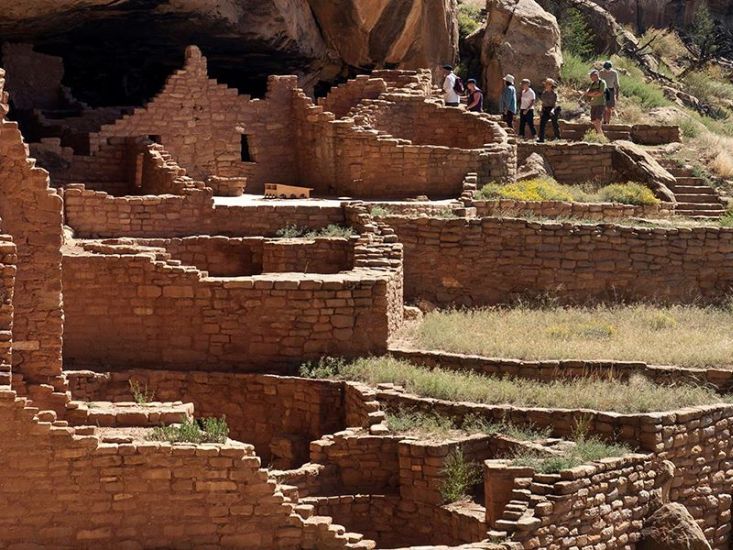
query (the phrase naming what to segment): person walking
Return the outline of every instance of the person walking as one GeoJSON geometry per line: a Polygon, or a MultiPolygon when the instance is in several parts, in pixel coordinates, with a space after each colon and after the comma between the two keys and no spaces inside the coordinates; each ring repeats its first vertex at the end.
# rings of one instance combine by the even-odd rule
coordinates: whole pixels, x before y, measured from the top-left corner
{"type": "Polygon", "coordinates": [[[605,81],[600,78],[598,69],[592,69],[589,74],[591,81],[590,87],[586,90],[585,95],[590,101],[591,111],[591,119],[596,131],[599,135],[603,135],[602,125],[606,106],[606,99],[605,95],[607,87],[605,81]]]}
{"type": "Polygon", "coordinates": [[[477,87],[477,83],[475,79],[469,79],[467,82],[468,97],[467,95],[467,110],[470,112],[483,112],[483,91],[477,87]]]}
{"type": "Polygon", "coordinates": [[[444,75],[444,79],[442,89],[444,93],[444,102],[446,106],[454,107],[458,107],[460,103],[460,96],[463,92],[463,86],[461,80],[453,71],[453,67],[450,65],[443,65],[444,75]]]}
{"type": "Polygon", "coordinates": [[[600,78],[606,83],[605,110],[603,120],[605,124],[609,124],[618,100],[620,92],[620,86],[619,73],[613,68],[613,64],[610,60],[603,63],[603,68],[599,73],[600,78]]]}
{"type": "Polygon", "coordinates": [[[545,140],[546,128],[548,121],[551,121],[555,139],[561,139],[560,130],[558,120],[560,112],[560,108],[557,104],[558,100],[558,96],[556,90],[557,84],[552,78],[547,78],[544,82],[544,89],[540,97],[542,104],[542,109],[540,119],[539,137],[538,142],[543,143],[545,140]]]}
{"type": "Polygon", "coordinates": [[[513,125],[514,117],[517,111],[517,96],[514,84],[515,80],[514,75],[508,74],[504,78],[504,87],[500,98],[499,109],[504,118],[504,121],[509,128],[513,129],[513,125]]]}
{"type": "Polygon", "coordinates": [[[520,118],[519,137],[524,138],[525,134],[525,128],[528,124],[532,138],[535,138],[537,134],[534,124],[534,104],[536,100],[536,95],[534,91],[531,87],[531,81],[528,79],[523,79],[521,83],[520,114],[520,118]]]}

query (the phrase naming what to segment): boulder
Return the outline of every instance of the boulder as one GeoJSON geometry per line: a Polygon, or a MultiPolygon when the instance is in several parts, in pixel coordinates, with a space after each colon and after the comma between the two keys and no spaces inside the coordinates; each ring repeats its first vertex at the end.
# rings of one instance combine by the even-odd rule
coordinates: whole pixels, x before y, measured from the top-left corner
{"type": "Polygon", "coordinates": [[[483,29],[481,52],[482,79],[487,101],[492,108],[497,107],[503,84],[502,77],[509,72],[517,78],[517,88],[522,78],[529,78],[533,83],[533,88],[541,89],[541,82],[548,77],[558,80],[562,63],[560,30],[555,17],[546,11],[534,0],[487,0],[487,26],[483,29]]]}
{"type": "Polygon", "coordinates": [[[650,155],[637,145],[629,141],[619,140],[614,142],[615,150],[613,157],[613,167],[628,180],[645,184],[653,191],[656,197],[665,202],[675,203],[676,199],[670,188],[675,185],[676,179],[650,155]]]}
{"type": "Polygon", "coordinates": [[[551,166],[543,156],[538,153],[533,153],[528,156],[523,165],[518,168],[516,179],[520,181],[541,178],[549,178],[553,177],[553,172],[551,166]]]}
{"type": "Polygon", "coordinates": [[[670,503],[662,506],[647,519],[642,530],[642,538],[637,546],[637,550],[712,550],[705,538],[703,531],[685,507],[678,503],[670,503]]]}

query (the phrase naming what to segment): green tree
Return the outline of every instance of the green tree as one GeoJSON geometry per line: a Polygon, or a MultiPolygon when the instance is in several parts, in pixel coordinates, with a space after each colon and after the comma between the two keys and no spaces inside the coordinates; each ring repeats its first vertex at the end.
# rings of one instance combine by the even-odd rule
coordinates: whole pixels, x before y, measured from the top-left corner
{"type": "Polygon", "coordinates": [[[588,60],[594,56],[595,50],[592,33],[586,22],[582,13],[575,8],[570,8],[562,11],[559,18],[563,49],[572,53],[578,56],[584,60],[588,60]]]}
{"type": "Polygon", "coordinates": [[[713,56],[717,50],[716,37],[716,26],[709,8],[706,2],[701,2],[695,10],[692,23],[689,29],[689,35],[694,44],[698,47],[701,60],[706,60],[713,56]]]}

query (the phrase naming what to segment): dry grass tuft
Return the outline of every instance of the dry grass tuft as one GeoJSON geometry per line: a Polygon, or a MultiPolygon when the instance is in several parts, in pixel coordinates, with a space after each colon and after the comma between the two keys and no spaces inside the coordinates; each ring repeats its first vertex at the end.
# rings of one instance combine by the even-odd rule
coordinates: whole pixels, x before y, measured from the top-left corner
{"type": "Polygon", "coordinates": [[[664,307],[643,304],[628,306],[568,307],[538,308],[525,306],[459,311],[438,311],[428,314],[411,336],[416,347],[490,356],[533,360],[544,359],[597,359],[643,361],[655,364],[706,367],[733,366],[733,307],[674,306],[664,307]]]}

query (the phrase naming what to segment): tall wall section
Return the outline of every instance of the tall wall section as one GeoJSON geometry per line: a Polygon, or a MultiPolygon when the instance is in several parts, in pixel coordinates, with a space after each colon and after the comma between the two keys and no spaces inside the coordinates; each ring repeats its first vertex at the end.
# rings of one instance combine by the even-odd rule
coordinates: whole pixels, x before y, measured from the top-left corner
{"type": "Polygon", "coordinates": [[[32,396],[38,405],[61,409],[66,400],[64,385],[61,375],[62,367],[61,360],[63,321],[61,275],[62,217],[62,200],[50,187],[47,171],[34,167],[33,161],[28,159],[26,147],[16,123],[5,119],[8,109],[9,94],[4,91],[4,71],[0,68],[0,215],[3,231],[11,235],[18,249],[18,264],[16,280],[13,362],[14,373],[33,386],[32,396]]]}

